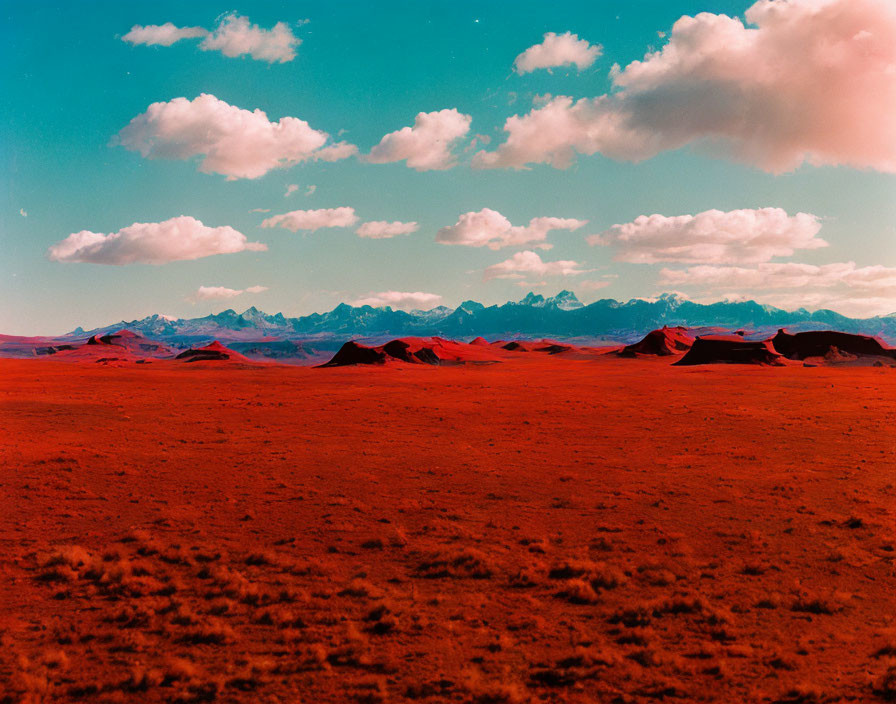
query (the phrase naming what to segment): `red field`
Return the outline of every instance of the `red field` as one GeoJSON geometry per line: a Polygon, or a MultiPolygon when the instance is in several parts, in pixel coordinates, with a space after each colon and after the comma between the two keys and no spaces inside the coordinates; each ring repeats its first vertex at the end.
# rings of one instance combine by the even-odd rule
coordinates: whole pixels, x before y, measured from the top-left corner
{"type": "Polygon", "coordinates": [[[870,702],[896,699],[896,375],[891,369],[717,366],[683,368],[659,360],[604,358],[594,360],[524,359],[489,366],[308,369],[292,367],[216,368],[213,363],[140,365],[121,368],[0,359],[0,702],[343,702],[350,701],[597,702],[870,702]]]}

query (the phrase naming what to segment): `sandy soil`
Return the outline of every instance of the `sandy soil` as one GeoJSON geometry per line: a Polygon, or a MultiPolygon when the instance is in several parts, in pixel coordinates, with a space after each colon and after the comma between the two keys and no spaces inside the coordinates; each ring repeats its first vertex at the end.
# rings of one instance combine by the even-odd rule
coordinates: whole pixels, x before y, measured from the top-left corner
{"type": "Polygon", "coordinates": [[[896,373],[880,368],[671,367],[668,359],[521,360],[482,367],[307,368],[153,364],[120,368],[0,359],[0,702],[350,702],[354,701],[595,702],[873,702],[896,698],[896,488],[896,373]]]}

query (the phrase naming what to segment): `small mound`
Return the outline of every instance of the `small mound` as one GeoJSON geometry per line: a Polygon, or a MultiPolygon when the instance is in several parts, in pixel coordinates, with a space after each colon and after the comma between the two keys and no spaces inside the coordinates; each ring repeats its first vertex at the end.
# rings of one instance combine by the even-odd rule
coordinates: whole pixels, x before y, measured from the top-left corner
{"type": "Polygon", "coordinates": [[[345,343],[331,360],[320,366],[325,367],[356,365],[377,365],[396,362],[412,364],[424,364],[435,365],[473,363],[489,363],[501,360],[488,346],[468,344],[436,337],[430,338],[416,338],[410,337],[396,339],[379,346],[369,346],[353,341],[345,343]]]}
{"type": "Polygon", "coordinates": [[[187,362],[212,361],[231,361],[248,363],[250,360],[244,356],[226,347],[216,340],[206,346],[199,348],[191,348],[177,355],[175,359],[187,362]]]}
{"type": "Polygon", "coordinates": [[[468,344],[473,345],[486,347],[490,345],[484,338],[480,336],[481,337],[477,337],[468,344]]]}
{"type": "Polygon", "coordinates": [[[86,341],[86,347],[100,347],[108,346],[122,348],[139,356],[163,357],[172,354],[172,350],[164,344],[144,337],[127,329],[123,329],[116,332],[103,335],[93,335],[86,341]]]}
{"type": "Polygon", "coordinates": [[[386,354],[381,350],[352,341],[348,341],[342,346],[333,358],[319,367],[327,367],[346,366],[364,364],[381,364],[385,362],[386,358],[386,354]]]}
{"type": "Polygon", "coordinates": [[[502,345],[502,349],[510,351],[530,351],[524,343],[517,341],[513,341],[502,345]]]}
{"type": "Polygon", "coordinates": [[[623,348],[617,354],[623,357],[636,357],[637,355],[668,356],[679,354],[690,349],[694,343],[694,337],[687,328],[679,326],[670,328],[665,326],[661,329],[653,330],[639,341],[623,348]]]}
{"type": "Polygon", "coordinates": [[[116,332],[103,335],[94,335],[89,338],[86,344],[91,345],[108,345],[127,346],[129,342],[136,340],[143,340],[142,336],[127,329],[123,329],[116,332]]]}
{"type": "Polygon", "coordinates": [[[571,346],[559,344],[553,343],[555,344],[549,344],[536,348],[535,351],[541,352],[545,352],[550,355],[557,354],[568,351],[573,348],[571,346]]]}
{"type": "Polygon", "coordinates": [[[784,357],[775,350],[770,340],[750,341],[736,335],[726,336],[698,336],[694,341],[692,346],[682,359],[678,360],[674,365],[686,366],[708,364],[748,364],[772,366],[784,366],[784,357]]]}
{"type": "Polygon", "coordinates": [[[565,345],[556,341],[547,339],[538,341],[520,340],[515,340],[507,342],[494,343],[499,345],[501,349],[517,352],[543,352],[549,354],[555,354],[573,349],[572,345],[565,345]]]}
{"type": "Polygon", "coordinates": [[[789,334],[782,328],[770,341],[777,351],[789,359],[802,360],[809,358],[820,358],[830,363],[855,361],[862,357],[888,357],[896,360],[896,350],[874,337],[836,331],[811,331],[789,334]]]}

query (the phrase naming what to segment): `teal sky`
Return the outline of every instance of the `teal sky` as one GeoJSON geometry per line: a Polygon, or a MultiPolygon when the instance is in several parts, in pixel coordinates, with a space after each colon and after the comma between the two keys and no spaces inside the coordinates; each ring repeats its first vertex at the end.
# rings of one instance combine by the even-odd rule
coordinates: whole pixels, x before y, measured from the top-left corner
{"type": "MultiPolygon", "coordinates": [[[[834,147],[822,165],[803,164],[775,173],[757,162],[694,144],[662,150],[638,163],[579,153],[567,169],[533,162],[528,170],[471,168],[473,152],[499,148],[506,118],[531,111],[536,95],[592,98],[615,91],[609,71],[663,48],[678,17],[704,12],[743,17],[748,3],[728,2],[385,2],[244,2],[237,6],[208,2],[57,2],[5,0],[0,6],[2,209],[0,223],[0,333],[52,334],[160,313],[186,318],[254,305],[268,312],[301,315],[390,291],[432,293],[449,306],[470,298],[489,303],[520,299],[530,288],[549,295],[568,287],[583,299],[649,297],[673,288],[702,301],[740,294],[793,309],[804,290],[808,308],[832,307],[854,315],[896,312],[896,179],[889,161],[855,157],[858,146],[834,147]],[[199,158],[149,159],[110,140],[151,104],[204,93],[244,110],[262,109],[272,122],[291,115],[367,153],[387,134],[413,124],[416,114],[453,108],[473,118],[469,133],[455,144],[458,165],[444,170],[416,171],[403,162],[369,163],[354,157],[333,162],[307,161],[248,180],[198,171],[199,158]],[[652,213],[668,216],[771,207],[816,215],[827,247],[802,249],[790,255],[707,261],[702,264],[749,270],[768,263],[794,262],[816,266],[853,262],[863,275],[836,281],[825,274],[802,287],[772,290],[763,283],[716,287],[690,279],[677,286],[665,285],[661,269],[683,270],[701,265],[698,259],[644,263],[619,261],[619,248],[587,244],[586,237],[652,213]],[[136,222],[158,223],[185,214],[211,227],[229,226],[269,248],[159,264],[108,264],[50,261],[46,250],[75,232],[113,233],[136,222]],[[498,211],[517,227],[543,216],[588,220],[582,228],[550,232],[550,250],[535,250],[545,262],[574,261],[584,273],[564,276],[551,273],[484,280],[483,271],[532,246],[488,247],[450,246],[435,242],[438,229],[455,224],[461,214],[486,208],[498,211]],[[266,29],[284,21],[300,41],[293,60],[277,63],[201,50],[195,38],[164,46],[133,45],[121,39],[135,24],[212,28],[231,11],[266,29]],[[417,221],[418,231],[388,239],[362,239],[352,226],[305,232],[259,227],[265,218],[292,210],[353,207],[360,221],[417,221]],[[592,65],[515,73],[514,59],[548,32],[571,33],[603,49],[592,65]],[[227,299],[195,300],[198,287],[268,288],[227,299]],[[491,140],[465,152],[476,133],[491,140]]],[[[889,100],[886,86],[858,99],[889,100]]]]}

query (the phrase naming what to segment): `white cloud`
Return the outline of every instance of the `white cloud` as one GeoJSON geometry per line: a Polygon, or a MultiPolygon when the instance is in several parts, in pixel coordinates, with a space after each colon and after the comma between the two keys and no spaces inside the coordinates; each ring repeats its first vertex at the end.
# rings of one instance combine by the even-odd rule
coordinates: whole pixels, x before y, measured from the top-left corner
{"type": "Polygon", "coordinates": [[[285,22],[277,22],[271,30],[262,29],[257,25],[251,24],[247,17],[230,14],[223,18],[213,32],[206,37],[200,45],[203,50],[217,50],[229,57],[248,55],[254,59],[274,63],[285,63],[293,60],[296,55],[295,50],[301,42],[285,22]]]}
{"type": "Polygon", "coordinates": [[[385,135],[377,145],[371,149],[365,160],[374,163],[386,163],[405,160],[408,167],[421,171],[447,169],[456,165],[456,159],[452,151],[454,144],[468,133],[472,118],[454,109],[445,109],[440,111],[427,113],[417,113],[413,127],[405,127],[400,130],[385,135]]]}
{"type": "Polygon", "coordinates": [[[270,212],[271,208],[255,208],[248,211],[251,213],[265,213],[270,212]]]}
{"type": "Polygon", "coordinates": [[[368,305],[376,308],[388,306],[403,309],[430,309],[440,304],[442,296],[430,293],[420,292],[409,292],[387,291],[369,295],[354,301],[351,305],[358,306],[368,305]]]}
{"type": "Polygon", "coordinates": [[[358,154],[358,149],[356,145],[343,141],[325,147],[315,152],[314,157],[315,159],[328,162],[332,162],[348,158],[358,154]]]}
{"type": "Polygon", "coordinates": [[[816,265],[792,262],[782,263],[765,262],[752,268],[728,266],[695,266],[684,269],[661,269],[659,284],[664,287],[677,286],[699,290],[704,298],[717,298],[721,292],[734,299],[751,299],[785,308],[808,307],[828,307],[850,315],[870,315],[896,312],[896,268],[879,265],[859,267],[853,262],[844,262],[816,265]]]}
{"type": "Polygon", "coordinates": [[[706,12],[677,20],[662,49],[611,73],[614,91],[598,97],[576,101],[562,95],[522,116],[512,116],[505,122],[506,141],[493,152],[478,151],[472,163],[480,168],[523,168],[532,163],[547,163],[565,169],[577,153],[590,155],[598,152],[617,160],[638,161],[691,144],[774,173],[791,170],[806,162],[815,165],[843,165],[896,173],[896,132],[893,128],[896,101],[896,5],[891,0],[760,0],[746,11],[746,27],[740,19],[706,12]]]}
{"type": "Polygon", "coordinates": [[[544,36],[543,42],[532,46],[516,57],[514,66],[517,73],[522,74],[534,71],[538,69],[549,69],[555,67],[575,65],[580,71],[592,65],[602,52],[602,47],[598,45],[589,45],[587,40],[579,39],[578,35],[569,32],[559,35],[549,31],[544,36]]]}
{"type": "Polygon", "coordinates": [[[681,270],[665,268],[661,270],[661,285],[709,286],[715,289],[781,289],[826,288],[843,285],[855,289],[896,294],[896,268],[878,265],[859,267],[853,262],[836,263],[817,265],[793,262],[780,263],[761,263],[754,268],[701,265],[681,270]]]}
{"type": "Polygon", "coordinates": [[[613,282],[609,280],[588,280],[577,283],[577,288],[586,291],[594,291],[603,289],[609,287],[613,282]]]}
{"type": "Polygon", "coordinates": [[[295,232],[299,230],[315,231],[324,228],[349,227],[357,223],[358,219],[353,207],[340,207],[336,208],[311,210],[297,210],[282,214],[276,215],[266,219],[262,222],[261,227],[266,228],[280,227],[295,232]]]}
{"type": "MultiPolygon", "coordinates": [[[[468,212],[461,215],[455,225],[443,227],[437,232],[436,241],[443,244],[460,245],[475,247],[488,247],[494,250],[504,247],[545,242],[550,231],[559,229],[575,230],[585,225],[588,221],[567,218],[539,217],[531,219],[528,226],[513,226],[508,219],[498,212],[484,207],[480,212],[468,212]]],[[[542,247],[549,248],[549,244],[542,247]]]]}
{"type": "Polygon", "coordinates": [[[722,264],[766,262],[775,257],[792,255],[796,250],[813,249],[827,246],[826,242],[816,236],[822,224],[815,215],[803,213],[790,216],[781,208],[763,208],[728,211],[710,210],[693,215],[667,216],[656,214],[648,216],[643,215],[628,223],[614,225],[605,232],[586,238],[591,245],[610,245],[616,247],[616,261],[647,264],[663,262],[722,264]]]}
{"type": "Polygon", "coordinates": [[[288,184],[285,192],[283,197],[288,197],[294,193],[299,190],[299,186],[296,184],[288,184]]]}
{"type": "Polygon", "coordinates": [[[112,141],[151,159],[187,159],[201,155],[200,172],[223,174],[231,180],[239,178],[256,179],[274,169],[286,167],[314,158],[331,158],[335,153],[327,145],[329,134],[314,129],[306,122],[294,117],[284,117],[276,122],[269,121],[265,112],[257,109],[251,112],[229,104],[209,94],[202,94],[192,101],[179,97],[167,102],[153,103],[119,132],[112,141]]]}
{"type": "Polygon", "coordinates": [[[183,39],[203,37],[209,34],[203,27],[178,27],[169,21],[161,25],[135,25],[121,39],[134,45],[153,45],[170,46],[174,43],[183,39]]]}
{"type": "Polygon", "coordinates": [[[270,290],[266,286],[252,286],[245,289],[234,289],[221,286],[200,286],[194,295],[195,300],[206,300],[234,298],[245,293],[255,294],[270,290]]]}
{"type": "Polygon", "coordinates": [[[135,25],[121,39],[135,45],[157,45],[168,46],[183,39],[204,37],[199,47],[205,51],[216,50],[229,57],[248,55],[252,58],[270,63],[285,63],[293,60],[296,55],[296,49],[301,43],[286,23],[278,22],[269,31],[249,22],[249,18],[233,13],[223,16],[212,32],[200,27],[178,27],[170,22],[159,25],[135,25]]]}
{"type": "Polygon", "coordinates": [[[28,213],[27,212],[24,208],[20,208],[19,214],[23,217],[28,217],[28,213]]]}
{"type": "Polygon", "coordinates": [[[266,251],[266,245],[258,242],[249,242],[243,234],[229,226],[207,227],[200,221],[190,216],[180,216],[158,223],[135,223],[114,233],[106,234],[84,231],[71,234],[65,239],[49,248],[48,257],[54,261],[120,265],[134,263],[160,264],[181,260],[192,260],[214,255],[250,251],[266,251]]]}
{"type": "Polygon", "coordinates": [[[531,275],[539,277],[550,276],[567,276],[578,275],[585,272],[576,261],[564,260],[549,262],[544,262],[535,251],[523,251],[515,254],[510,258],[504,261],[486,268],[484,272],[483,280],[486,281],[497,278],[504,279],[520,279],[527,275],[531,275]]]}
{"type": "Polygon", "coordinates": [[[419,227],[417,222],[405,222],[395,221],[391,222],[383,221],[370,221],[362,224],[356,231],[359,236],[374,239],[380,239],[391,238],[396,236],[409,234],[417,231],[419,227]]]}
{"type": "Polygon", "coordinates": [[[305,194],[306,197],[314,194],[317,188],[317,186],[313,184],[307,187],[305,194]]]}

